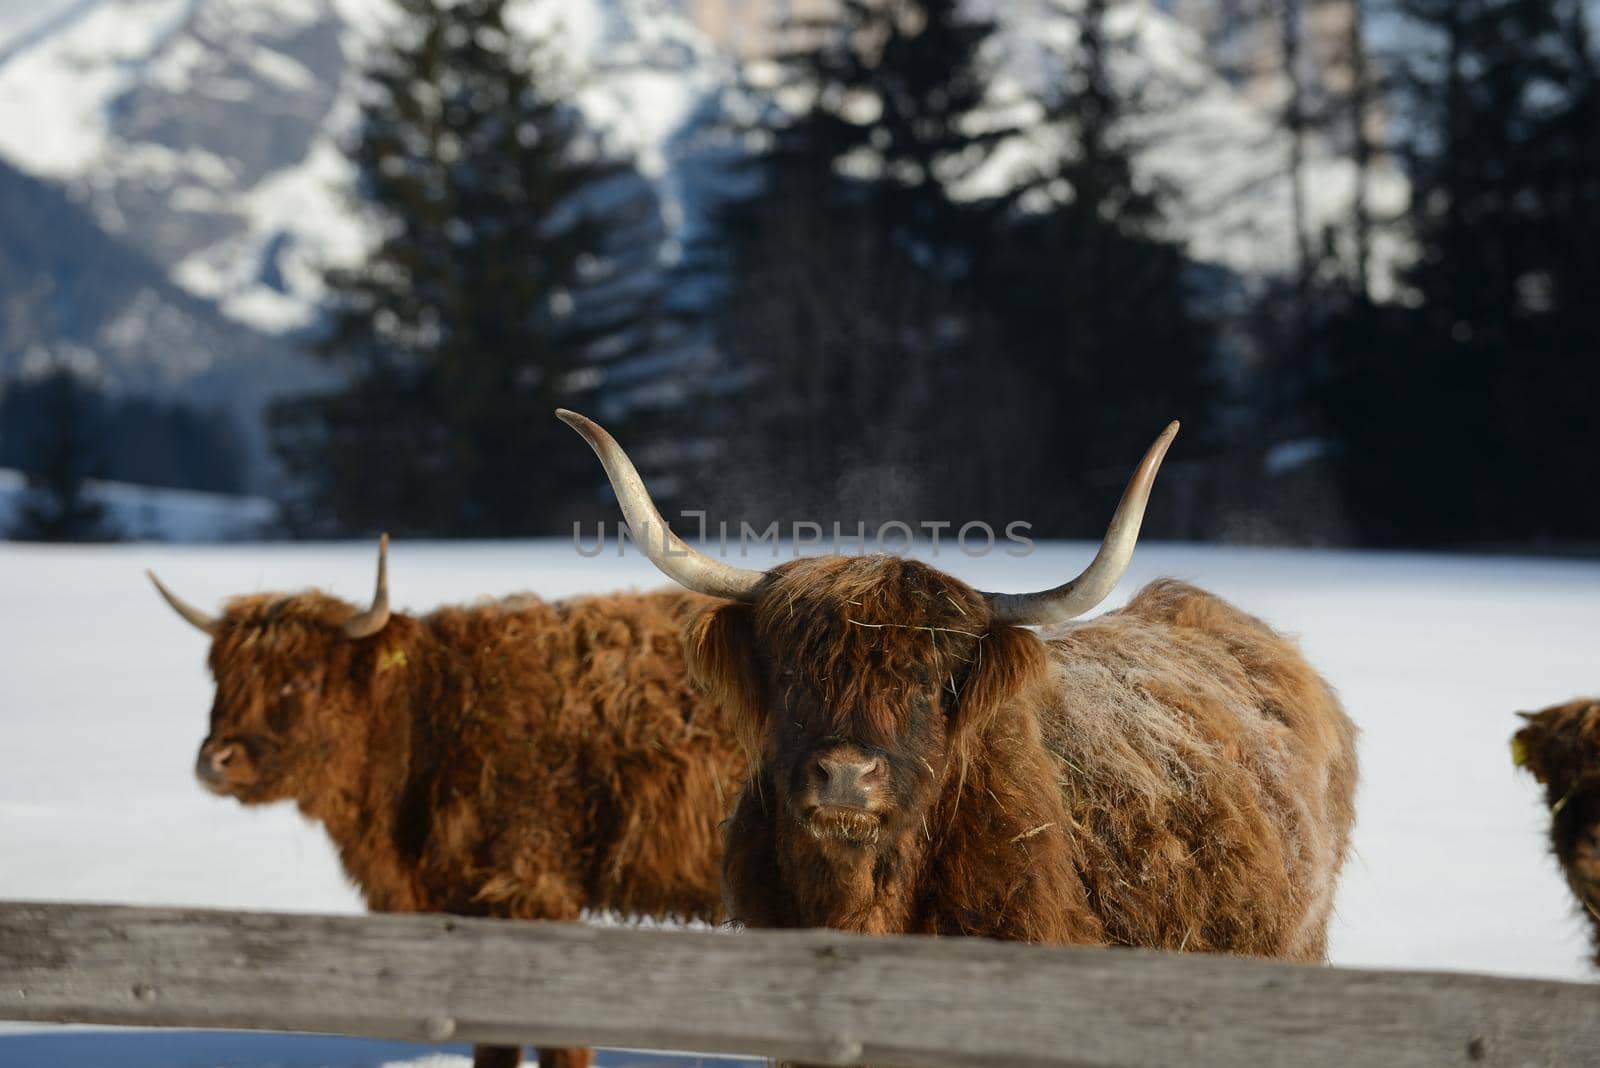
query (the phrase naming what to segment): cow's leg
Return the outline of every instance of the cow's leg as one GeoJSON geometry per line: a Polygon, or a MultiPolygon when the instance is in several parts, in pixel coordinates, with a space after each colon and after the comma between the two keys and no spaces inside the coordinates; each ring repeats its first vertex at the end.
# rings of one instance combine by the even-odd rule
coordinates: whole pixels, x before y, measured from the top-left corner
{"type": "MultiPolygon", "coordinates": [[[[543,874],[533,885],[519,888],[531,892],[506,894],[503,901],[488,908],[488,914],[497,918],[520,920],[539,920],[571,922],[579,919],[584,898],[578,888],[582,883],[574,874],[563,880],[545,864],[543,874]]],[[[539,1068],[590,1068],[590,1050],[583,1048],[541,1048],[537,1050],[539,1068]]],[[[501,870],[516,871],[518,866],[508,858],[496,866],[501,870]]],[[[503,1063],[513,1066],[519,1062],[512,1060],[503,1063]]],[[[476,1063],[474,1068],[484,1068],[484,1064],[476,1063]]],[[[497,1068],[500,1062],[493,1062],[497,1068]]]]}
{"type": "MultiPolygon", "coordinates": [[[[539,1068],[589,1068],[591,1061],[590,1050],[582,1048],[565,1048],[561,1049],[541,1049],[537,1051],[539,1068]]],[[[474,1068],[516,1068],[521,1063],[522,1051],[519,1047],[480,1046],[474,1046],[474,1068]]]]}
{"type": "Polygon", "coordinates": [[[511,1047],[478,1045],[473,1048],[473,1060],[474,1068],[517,1068],[522,1059],[522,1051],[520,1047],[511,1047]]]}

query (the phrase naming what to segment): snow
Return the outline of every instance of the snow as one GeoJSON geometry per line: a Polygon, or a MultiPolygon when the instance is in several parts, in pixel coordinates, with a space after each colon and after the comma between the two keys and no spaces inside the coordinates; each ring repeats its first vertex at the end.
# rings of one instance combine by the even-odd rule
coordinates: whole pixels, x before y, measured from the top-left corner
{"type": "Polygon", "coordinates": [[[4,77],[0,79],[0,153],[37,174],[64,178],[81,174],[99,162],[110,134],[105,106],[116,94],[133,83],[137,60],[150,53],[190,10],[188,0],[123,0],[87,8],[69,29],[49,35],[40,44],[5,59],[4,77]]]}
{"type": "MultiPolygon", "coordinates": [[[[1586,933],[1544,842],[1548,817],[1534,783],[1513,769],[1507,749],[1514,712],[1595,691],[1600,564],[1564,561],[1144,545],[1117,599],[1160,575],[1196,581],[1299,636],[1310,659],[1336,684],[1362,731],[1362,783],[1355,850],[1340,889],[1330,951],[1336,964],[1585,979],[1586,933]]],[[[235,594],[319,585],[359,602],[369,594],[375,557],[371,544],[52,547],[0,544],[0,582],[8,610],[0,615],[0,647],[11,652],[0,691],[0,897],[348,913],[361,909],[324,834],[285,805],[253,810],[208,796],[192,782],[191,763],[205,729],[211,694],[203,640],[162,606],[141,573],[148,566],[191,601],[208,608],[235,594]]],[[[397,604],[419,608],[530,589],[553,598],[597,589],[658,586],[656,571],[633,553],[581,559],[567,540],[513,543],[395,543],[390,577],[397,604]]],[[[1051,585],[1082,567],[1093,547],[1042,542],[1031,556],[972,559],[946,548],[936,563],[983,588],[1018,589],[1051,585]]],[[[194,1037],[191,1056],[164,1058],[156,1038],[133,1036],[105,1064],[218,1064],[232,1037],[194,1037]]],[[[260,1039],[271,1063],[375,1064],[398,1059],[385,1045],[354,1043],[337,1055],[295,1053],[297,1039],[260,1039]]],[[[96,1063],[32,1053],[43,1040],[0,1036],[0,1064],[96,1063]]]]}
{"type": "MultiPolygon", "coordinates": [[[[168,542],[206,542],[254,537],[278,521],[278,506],[267,498],[235,496],[100,480],[87,480],[85,495],[105,506],[107,518],[122,537],[151,539],[168,542]]],[[[0,468],[0,536],[12,528],[21,499],[26,491],[26,478],[21,472],[0,468]]]]}
{"type": "MultiPolygon", "coordinates": [[[[434,1047],[404,1043],[315,1036],[207,1032],[83,1029],[19,1030],[0,1025],[0,1063],[9,1068],[174,1068],[428,1068],[470,1068],[471,1058],[466,1046],[434,1047]]],[[[633,1051],[602,1051],[596,1057],[597,1068],[754,1068],[758,1062],[710,1055],[689,1056],[633,1051]]],[[[532,1052],[524,1063],[533,1068],[532,1052]]]]}
{"type": "MultiPolygon", "coordinates": [[[[1107,29],[1110,40],[1123,42],[1110,59],[1111,78],[1127,100],[1140,102],[1126,125],[1138,179],[1151,186],[1178,192],[1171,211],[1173,226],[1192,257],[1250,275],[1289,271],[1296,263],[1289,138],[1269,106],[1240,93],[1217,69],[1201,35],[1178,19],[1150,5],[1130,5],[1114,12],[1107,29]]],[[[1031,0],[998,8],[1005,75],[1032,97],[1049,92],[1061,66],[1048,52],[1071,55],[1077,32],[1070,20],[1050,17],[1051,5],[1031,0]]],[[[1346,226],[1356,192],[1357,172],[1350,160],[1334,155],[1326,140],[1312,136],[1307,142],[1303,176],[1308,233],[1346,226]]],[[[959,191],[969,195],[994,193],[1010,186],[1018,175],[1065,148],[1037,129],[1006,145],[959,191]]],[[[1379,158],[1369,174],[1368,207],[1374,218],[1396,217],[1407,205],[1410,187],[1388,159],[1379,158]]],[[[1406,252],[1390,234],[1378,233],[1373,248],[1374,294],[1384,300],[1394,293],[1393,269],[1406,252]]]]}
{"type": "MultiPolygon", "coordinates": [[[[378,231],[368,216],[354,208],[355,169],[333,136],[320,134],[299,166],[278,170],[241,195],[217,195],[214,203],[196,202],[211,210],[226,201],[250,220],[250,226],[191,255],[173,268],[173,280],[191,292],[218,301],[221,311],[239,321],[274,334],[313,325],[326,292],[323,267],[357,263],[374,242],[378,231]],[[283,280],[283,290],[261,283],[263,261],[283,236],[290,237],[275,259],[283,280]]],[[[209,190],[195,191],[203,198],[209,190]]]]}
{"type": "MultiPolygon", "coordinates": [[[[1160,574],[1197,581],[1301,637],[1308,656],[1339,688],[1363,732],[1363,782],[1356,858],[1345,875],[1333,941],[1334,961],[1349,964],[1463,969],[1572,978],[1582,976],[1583,936],[1542,839],[1546,820],[1532,783],[1513,771],[1506,746],[1516,711],[1594,691],[1600,564],[1570,562],[1147,545],[1140,548],[1119,598],[1160,574]]],[[[0,836],[0,896],[348,912],[360,908],[321,832],[285,807],[246,809],[209,797],[191,782],[190,766],[211,702],[202,642],[159,602],[141,574],[149,566],[186,597],[205,607],[238,593],[319,585],[360,601],[370,592],[374,548],[368,544],[49,547],[0,543],[0,582],[10,610],[0,615],[0,647],[13,651],[0,684],[0,836]]],[[[396,543],[390,553],[396,602],[423,610],[444,602],[531,589],[548,596],[659,583],[653,568],[633,554],[581,559],[567,540],[517,543],[396,543]]],[[[1043,587],[1080,568],[1091,547],[1042,543],[1031,556],[975,559],[945,550],[938,565],[987,589],[1043,587]]]]}
{"type": "MultiPolygon", "coordinates": [[[[324,293],[321,267],[351,262],[375,239],[369,224],[348,209],[355,169],[338,149],[338,140],[353,128],[358,70],[344,66],[333,107],[323,116],[312,150],[300,159],[281,159],[265,177],[237,173],[233,163],[192,142],[173,148],[118,126],[118,99],[135,87],[221,103],[236,110],[242,123],[273,120],[255,101],[266,92],[311,104],[319,95],[317,74],[278,47],[296,30],[332,13],[320,0],[230,0],[201,7],[186,0],[109,0],[72,18],[70,9],[36,37],[0,52],[0,157],[33,174],[61,180],[90,202],[104,226],[113,231],[128,229],[114,197],[94,193],[143,189],[163,197],[174,214],[199,213],[227,220],[217,238],[171,263],[172,280],[198,296],[219,301],[222,312],[249,326],[280,334],[312,323],[324,293]],[[262,252],[282,235],[290,237],[283,293],[261,281],[262,252]],[[232,59],[253,77],[222,77],[218,66],[232,59]]],[[[363,17],[362,33],[381,34],[386,23],[371,13],[393,5],[365,0],[341,0],[339,12],[363,17]]]]}
{"type": "MultiPolygon", "coordinates": [[[[0,0],[0,55],[14,47],[54,21],[70,14],[71,10],[85,5],[85,0],[0,0]]],[[[99,0],[86,0],[91,6],[99,0]]]]}

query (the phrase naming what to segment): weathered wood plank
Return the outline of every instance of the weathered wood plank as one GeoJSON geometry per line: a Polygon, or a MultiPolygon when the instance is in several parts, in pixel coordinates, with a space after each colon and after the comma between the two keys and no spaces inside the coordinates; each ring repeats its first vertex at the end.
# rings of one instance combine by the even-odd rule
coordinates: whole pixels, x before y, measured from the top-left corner
{"type": "Polygon", "coordinates": [[[711,932],[611,929],[424,916],[337,917],[0,902],[0,1019],[319,1032],[397,1039],[666,1048],[760,1054],[836,1064],[1066,1066],[1407,1065],[1591,1065],[1600,1061],[1600,987],[1461,975],[1340,970],[1206,956],[1028,946],[962,939],[871,939],[828,932],[711,932]]]}

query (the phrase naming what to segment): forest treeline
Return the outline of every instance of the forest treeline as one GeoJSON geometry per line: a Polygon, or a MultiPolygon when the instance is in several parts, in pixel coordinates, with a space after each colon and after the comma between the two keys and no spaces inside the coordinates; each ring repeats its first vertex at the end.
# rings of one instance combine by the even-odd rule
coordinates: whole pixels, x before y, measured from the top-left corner
{"type": "Polygon", "coordinates": [[[1185,423],[1146,528],[1157,536],[1254,542],[1577,549],[1600,546],[1600,453],[1586,433],[1600,387],[1594,295],[1600,292],[1600,63],[1583,0],[1336,0],[1354,13],[1336,78],[1307,78],[1306,27],[1328,0],[1258,0],[1243,11],[1273,41],[1282,168],[1294,223],[1289,269],[1251,278],[1193,259],[1179,236],[1206,204],[1149,180],[1138,165],[1162,100],[1116,73],[1136,60],[1123,0],[1059,0],[1073,44],[1043,51],[1044,89],[1019,108],[991,24],[958,0],[841,0],[832,12],[783,25],[776,58],[729,92],[721,131],[731,150],[701,226],[670,228],[650,180],[583,118],[554,42],[524,39],[506,26],[504,0],[400,0],[407,26],[373,62],[354,154],[365,201],[388,235],[363,264],[328,274],[334,304],[316,353],[341,373],[341,389],[277,402],[269,417],[275,450],[290,478],[285,515],[293,533],[500,536],[556,533],[614,512],[587,449],[549,414],[564,405],[601,418],[630,449],[665,504],[728,520],[1031,522],[1035,536],[1097,536],[1141,452],[1171,418],[1185,423]],[[1347,157],[1355,192],[1343,217],[1313,222],[1306,162],[1312,145],[1347,157]],[[1399,169],[1412,189],[1406,209],[1384,214],[1369,191],[1379,168],[1399,169]],[[1003,183],[974,181],[1026,135],[1026,166],[1003,183]],[[1381,16],[1404,47],[1373,49],[1362,28],[1381,16]]]}

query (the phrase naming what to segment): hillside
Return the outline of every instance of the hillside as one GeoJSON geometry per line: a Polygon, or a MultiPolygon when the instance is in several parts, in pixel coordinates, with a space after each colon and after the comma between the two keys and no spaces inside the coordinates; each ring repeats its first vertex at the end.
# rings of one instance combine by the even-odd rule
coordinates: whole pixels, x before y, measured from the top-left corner
{"type": "MultiPolygon", "coordinates": [[[[1,298],[15,309],[0,343],[0,374],[14,374],[41,355],[71,353],[73,361],[128,389],[192,391],[198,400],[254,413],[265,397],[314,375],[302,347],[325,299],[321,270],[357,258],[379,230],[356,202],[345,152],[355,121],[364,58],[396,17],[388,0],[35,0],[0,17],[0,189],[16,189],[0,216],[1,298]],[[39,240],[51,231],[45,219],[56,220],[72,241],[39,240]]],[[[569,87],[618,152],[633,154],[656,191],[670,239],[661,252],[669,263],[715,198],[730,148],[715,132],[724,108],[736,100],[742,61],[712,43],[690,16],[707,17],[708,5],[682,0],[513,0],[513,24],[555,36],[569,87]]],[[[1292,255],[1285,143],[1258,88],[1247,92],[1218,69],[1207,38],[1155,5],[1134,5],[1117,34],[1129,43],[1117,77],[1143,93],[1151,109],[1138,130],[1143,175],[1185,191],[1174,225],[1196,259],[1249,276],[1284,268],[1292,255]]],[[[1048,53],[1073,48],[1072,23],[1048,0],[1021,0],[995,8],[1001,22],[998,94],[1022,99],[1022,116],[1053,76],[1048,53]]],[[[1314,221],[1342,213],[1351,187],[1349,168],[1325,146],[1313,145],[1306,180],[1314,221]]],[[[1009,143],[974,181],[973,194],[1006,187],[1056,146],[1040,133],[1009,143]]],[[[1391,177],[1378,190],[1391,206],[1404,197],[1403,185],[1391,177]]]]}

